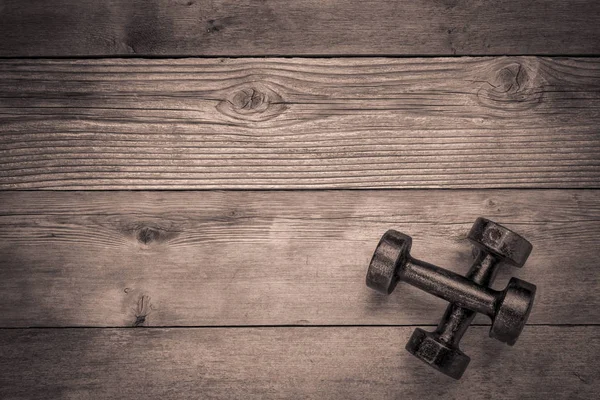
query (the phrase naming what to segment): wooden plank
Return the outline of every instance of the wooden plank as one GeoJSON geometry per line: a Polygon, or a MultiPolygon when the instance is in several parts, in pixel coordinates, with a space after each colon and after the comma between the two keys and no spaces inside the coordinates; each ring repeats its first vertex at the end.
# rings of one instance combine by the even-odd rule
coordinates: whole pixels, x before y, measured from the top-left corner
{"type": "Polygon", "coordinates": [[[459,384],[412,357],[403,348],[414,327],[250,328],[224,329],[96,329],[0,330],[0,353],[3,361],[0,365],[0,397],[8,399],[54,398],[58,399],[89,398],[117,399],[142,397],[147,398],[273,399],[278,398],[337,399],[394,399],[403,398],[436,399],[494,398],[499,399],[593,399],[600,390],[600,368],[597,362],[600,327],[530,327],[526,328],[518,343],[512,348],[487,337],[487,327],[473,327],[462,342],[462,348],[471,358],[471,364],[459,384]]]}
{"type": "Polygon", "coordinates": [[[557,188],[600,187],[600,60],[525,57],[429,59],[272,59],[99,60],[5,60],[0,63],[0,189],[164,189],[279,188],[487,188],[510,187],[557,188]]]}
{"type": "Polygon", "coordinates": [[[55,0],[51,3],[32,0],[4,0],[0,6],[0,56],[151,56],[184,55],[188,56],[241,55],[417,55],[564,54],[600,54],[600,6],[596,0],[534,0],[526,2],[513,0],[479,2],[470,0],[418,1],[297,0],[292,2],[272,0],[257,2],[249,0],[116,0],[108,2],[89,0],[55,0]]]}
{"type": "MultiPolygon", "coordinates": [[[[464,191],[396,191],[122,192],[0,192],[0,327],[53,326],[225,326],[234,325],[437,324],[447,303],[405,284],[391,296],[379,295],[365,286],[366,267],[379,238],[389,227],[401,230],[414,237],[413,252],[414,256],[465,274],[472,259],[471,247],[465,237],[476,217],[483,215],[512,227],[534,243],[534,252],[523,269],[502,268],[495,287],[503,289],[509,277],[516,276],[536,284],[539,289],[530,322],[534,324],[600,324],[600,285],[596,268],[600,263],[597,241],[600,234],[600,191],[569,191],[470,190],[464,191]]],[[[476,322],[488,324],[490,319],[482,317],[476,322]]]]}

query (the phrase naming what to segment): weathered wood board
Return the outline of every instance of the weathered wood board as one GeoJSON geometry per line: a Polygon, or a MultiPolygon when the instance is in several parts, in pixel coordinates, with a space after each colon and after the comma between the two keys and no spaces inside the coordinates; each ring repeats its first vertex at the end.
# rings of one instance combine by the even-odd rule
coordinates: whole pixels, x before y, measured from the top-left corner
{"type": "Polygon", "coordinates": [[[593,399],[600,393],[600,312],[599,283],[600,189],[600,20],[600,2],[593,0],[428,0],[424,1],[278,0],[113,0],[105,3],[89,0],[0,0],[0,399],[190,398],[425,399],[593,399]],[[539,293],[528,325],[514,348],[488,338],[489,319],[478,316],[460,346],[473,360],[459,383],[430,369],[403,350],[415,326],[435,326],[447,304],[404,284],[391,296],[377,295],[364,284],[366,268],[376,243],[386,229],[395,228],[414,236],[413,255],[464,274],[474,256],[465,235],[477,216],[487,216],[519,232],[535,245],[524,269],[503,268],[494,287],[501,289],[512,275],[536,283],[539,293]],[[321,189],[420,189],[416,190],[325,190],[321,189]]]}
{"type": "Polygon", "coordinates": [[[496,58],[338,59],[26,60],[0,60],[0,189],[130,189],[341,188],[600,188],[600,60],[593,58],[500,57],[496,58]]]}
{"type": "Polygon", "coordinates": [[[471,365],[460,382],[439,374],[407,353],[403,348],[414,327],[373,327],[192,329],[58,329],[0,330],[0,397],[7,399],[51,398],[55,399],[90,398],[117,399],[130,398],[191,399],[265,399],[288,398],[329,399],[453,399],[476,398],[511,399],[594,399],[600,390],[600,370],[595,350],[600,344],[598,327],[568,327],[528,326],[514,348],[487,337],[487,327],[472,327],[463,341],[462,348],[471,358],[471,365]]]}
{"type": "MultiPolygon", "coordinates": [[[[466,235],[477,216],[484,215],[517,230],[534,244],[534,251],[524,268],[502,268],[496,287],[502,288],[511,275],[536,283],[538,292],[530,324],[600,324],[600,308],[597,240],[600,235],[600,191],[524,190],[428,191],[366,191],[88,192],[0,192],[0,326],[157,326],[437,324],[446,303],[405,284],[390,296],[377,295],[364,284],[367,264],[380,236],[391,227],[414,236],[413,255],[465,274],[473,257],[466,235]]],[[[483,316],[478,323],[490,323],[483,316]]]]}
{"type": "Polygon", "coordinates": [[[51,2],[31,0],[3,0],[0,5],[0,57],[130,56],[313,55],[440,55],[549,54],[567,54],[576,55],[600,53],[600,4],[594,0],[532,0],[528,1],[510,0],[481,1],[477,0],[402,1],[392,0],[363,1],[339,0],[252,1],[248,0],[114,0],[107,2],[88,0],[55,0],[51,2]]]}

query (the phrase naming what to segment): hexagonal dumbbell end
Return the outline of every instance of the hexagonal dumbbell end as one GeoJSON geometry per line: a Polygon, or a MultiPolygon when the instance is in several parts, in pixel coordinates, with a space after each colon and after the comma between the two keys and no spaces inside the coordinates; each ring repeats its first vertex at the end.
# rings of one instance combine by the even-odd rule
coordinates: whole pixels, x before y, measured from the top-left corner
{"type": "Polygon", "coordinates": [[[505,227],[487,219],[479,217],[472,227],[468,235],[468,239],[476,246],[485,252],[493,254],[498,257],[503,261],[517,267],[522,267],[528,258],[532,250],[532,244],[521,236],[505,227]]]}
{"type": "Polygon", "coordinates": [[[496,311],[495,315],[492,319],[492,323],[489,334],[490,337],[494,338],[513,346],[524,328],[530,313],[533,306],[536,290],[536,286],[530,283],[517,278],[511,278],[508,284],[496,306],[496,311]]]}
{"type": "Polygon", "coordinates": [[[399,276],[398,271],[410,256],[410,251],[412,243],[412,238],[394,230],[388,230],[382,237],[377,246],[369,265],[366,278],[366,282],[367,286],[383,294],[389,294],[394,290],[399,280],[399,276]]]}
{"type": "Polygon", "coordinates": [[[457,347],[446,343],[442,341],[437,333],[433,332],[428,332],[417,327],[413,333],[409,341],[406,346],[406,350],[422,361],[441,372],[455,379],[460,379],[470,362],[470,358],[457,347]]]}

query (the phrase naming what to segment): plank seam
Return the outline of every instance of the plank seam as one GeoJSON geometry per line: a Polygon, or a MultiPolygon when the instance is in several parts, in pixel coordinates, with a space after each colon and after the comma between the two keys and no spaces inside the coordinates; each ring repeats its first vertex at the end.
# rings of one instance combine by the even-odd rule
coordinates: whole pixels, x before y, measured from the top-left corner
{"type": "Polygon", "coordinates": [[[589,187],[556,188],[536,187],[495,187],[473,188],[441,187],[421,187],[394,188],[384,187],[379,188],[357,187],[352,187],[344,188],[340,187],[322,188],[317,189],[313,188],[282,188],[280,187],[272,189],[268,188],[226,188],[222,189],[212,188],[206,188],[200,189],[196,188],[184,189],[179,188],[159,189],[146,189],[142,188],[124,189],[54,189],[36,188],[10,189],[6,188],[0,189],[0,193],[5,192],[41,192],[72,193],[83,192],[94,193],[105,192],[109,193],[126,192],[158,192],[162,193],[177,192],[285,192],[302,192],[306,193],[315,192],[340,191],[353,191],[357,192],[376,191],[386,192],[391,191],[473,191],[481,192],[484,191],[509,191],[513,190],[528,191],[554,191],[558,190],[573,191],[596,191],[600,190],[600,181],[597,186],[589,187]]]}
{"type": "Polygon", "coordinates": [[[342,59],[365,58],[394,58],[398,59],[421,58],[442,58],[457,59],[467,57],[479,57],[483,58],[506,57],[557,57],[580,58],[600,58],[600,53],[573,53],[499,53],[489,54],[467,53],[458,55],[449,53],[431,54],[381,54],[377,53],[367,54],[278,54],[264,54],[254,55],[250,54],[242,55],[221,54],[205,55],[167,55],[163,54],[159,55],[110,55],[112,54],[98,55],[64,56],[0,56],[0,60],[86,60],[119,59],[158,60],[162,59],[166,60],[173,59],[212,59],[225,58],[234,59],[263,58],[299,58],[322,59],[342,59]]]}
{"type": "MultiPolygon", "coordinates": [[[[175,325],[153,326],[35,326],[13,327],[0,327],[0,331],[5,330],[48,330],[55,329],[59,330],[64,329],[227,329],[225,328],[238,329],[271,328],[275,329],[284,328],[284,329],[291,328],[391,328],[430,327],[436,328],[438,324],[350,324],[346,325],[340,324],[322,325],[281,324],[283,325],[209,325],[205,326],[201,325],[175,325]]],[[[528,327],[562,327],[566,328],[577,327],[600,327],[600,323],[580,324],[556,324],[534,323],[525,325],[528,327]]],[[[489,324],[471,324],[470,327],[487,327],[492,326],[489,324]]]]}

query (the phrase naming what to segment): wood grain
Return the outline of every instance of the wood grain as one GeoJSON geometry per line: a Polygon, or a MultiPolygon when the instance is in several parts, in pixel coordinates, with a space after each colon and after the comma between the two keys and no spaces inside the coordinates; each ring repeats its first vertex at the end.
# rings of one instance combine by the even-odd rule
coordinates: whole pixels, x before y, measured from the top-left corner
{"type": "Polygon", "coordinates": [[[160,189],[289,188],[563,188],[600,187],[600,59],[502,57],[496,58],[340,59],[22,60],[0,61],[0,189],[160,189]]]}
{"type": "Polygon", "coordinates": [[[498,399],[594,399],[600,389],[600,371],[595,350],[599,345],[599,327],[526,327],[516,346],[509,347],[487,337],[487,328],[473,327],[460,346],[473,360],[460,383],[438,373],[406,352],[403,348],[414,328],[368,327],[293,328],[185,329],[68,329],[0,330],[0,337],[0,397],[7,399],[51,398],[56,399],[89,398],[118,399],[126,398],[195,399],[268,399],[283,398],[336,399],[395,399],[404,398],[437,399],[493,398],[498,399]]]}
{"type": "MultiPolygon", "coordinates": [[[[466,235],[476,217],[483,215],[511,227],[534,243],[534,251],[524,268],[502,268],[495,287],[503,289],[509,277],[516,276],[536,284],[539,288],[530,324],[600,324],[600,285],[596,268],[600,263],[597,242],[600,232],[600,191],[525,190],[413,191],[101,192],[0,192],[0,327],[53,326],[171,326],[437,324],[447,303],[405,284],[390,296],[379,295],[365,286],[366,267],[381,235],[391,227],[413,236],[413,256],[465,274],[473,258],[466,235]]],[[[489,319],[481,316],[476,322],[489,324],[489,319]]]]}
{"type": "Polygon", "coordinates": [[[298,0],[292,1],[264,0],[260,2],[244,0],[115,0],[108,2],[89,0],[56,0],[49,2],[30,0],[4,0],[0,4],[0,56],[132,56],[307,55],[479,55],[502,54],[600,54],[600,4],[594,0],[534,0],[525,2],[517,0],[491,1],[469,0],[404,1],[388,0],[368,1],[346,0],[298,0]]]}

